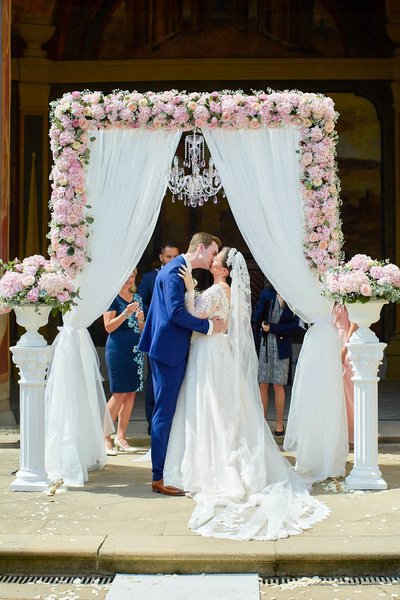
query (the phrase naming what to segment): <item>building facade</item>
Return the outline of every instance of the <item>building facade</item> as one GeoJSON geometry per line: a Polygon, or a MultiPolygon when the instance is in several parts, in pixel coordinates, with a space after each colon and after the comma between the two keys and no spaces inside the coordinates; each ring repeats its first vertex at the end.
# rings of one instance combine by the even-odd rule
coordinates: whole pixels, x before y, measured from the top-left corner
{"type": "MultiPolygon", "coordinates": [[[[49,102],[74,89],[104,90],[126,89],[139,91],[173,89],[190,91],[284,89],[320,92],[333,98],[340,115],[337,126],[339,137],[337,160],[341,182],[342,214],[346,254],[364,253],[400,264],[400,2],[396,0],[174,0],[15,0],[3,0],[1,18],[2,75],[1,164],[2,174],[0,255],[3,259],[47,253],[48,203],[50,194],[49,175],[51,164],[48,140],[49,102]]],[[[139,266],[139,275],[153,265],[161,240],[172,239],[183,249],[194,230],[211,230],[241,249],[251,261],[248,249],[235,223],[226,200],[197,209],[186,209],[167,195],[153,236],[139,266]]],[[[10,364],[8,346],[17,336],[13,317],[0,315],[0,423],[10,420],[10,398],[17,376],[10,364]]],[[[400,307],[389,306],[384,309],[378,333],[388,345],[386,378],[400,378],[400,307]]],[[[252,272],[258,288],[263,285],[262,277],[255,264],[252,272]]],[[[47,334],[51,341],[59,322],[50,322],[47,334]]]]}

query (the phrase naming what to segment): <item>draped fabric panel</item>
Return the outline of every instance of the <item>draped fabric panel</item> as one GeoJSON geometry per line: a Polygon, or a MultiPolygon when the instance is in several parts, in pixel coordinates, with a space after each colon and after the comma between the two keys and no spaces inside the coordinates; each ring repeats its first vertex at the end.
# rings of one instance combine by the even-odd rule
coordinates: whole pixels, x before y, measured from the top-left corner
{"type": "Polygon", "coordinates": [[[331,311],[332,303],[320,296],[320,283],[310,270],[303,253],[303,223],[302,200],[299,186],[300,174],[297,150],[300,135],[296,128],[287,127],[278,129],[240,130],[204,129],[203,134],[221,178],[233,214],[240,230],[256,261],[266,276],[296,314],[313,326],[307,331],[297,365],[284,448],[296,454],[296,469],[311,481],[321,481],[328,477],[344,475],[348,451],[347,430],[338,334],[332,322],[331,311]]]}
{"type": "Polygon", "coordinates": [[[104,434],[113,430],[108,415],[96,351],[86,328],[107,309],[141,257],[154,229],[166,188],[167,175],[181,134],[159,130],[155,131],[116,129],[99,130],[92,134],[95,140],[90,147],[90,161],[86,178],[89,212],[95,218],[89,242],[91,260],[75,281],[80,290],[81,299],[76,307],[64,316],[64,324],[54,343],[54,355],[46,388],[46,438],[45,459],[46,469],[51,479],[62,478],[67,485],[82,485],[87,479],[89,470],[103,467],[106,461],[104,434]]]}

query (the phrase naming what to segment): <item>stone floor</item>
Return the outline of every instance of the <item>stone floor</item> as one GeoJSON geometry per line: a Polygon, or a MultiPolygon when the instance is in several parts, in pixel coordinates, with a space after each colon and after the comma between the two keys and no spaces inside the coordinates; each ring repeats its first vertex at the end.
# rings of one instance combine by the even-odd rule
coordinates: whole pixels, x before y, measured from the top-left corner
{"type": "MultiPolygon", "coordinates": [[[[200,537],[188,530],[187,523],[193,506],[189,498],[168,498],[150,493],[150,463],[135,460],[146,452],[149,441],[144,413],[144,396],[139,394],[129,427],[129,437],[139,448],[135,455],[121,454],[109,458],[105,469],[91,473],[89,481],[84,487],[66,489],[49,498],[46,493],[10,492],[9,487],[19,466],[19,431],[14,429],[0,430],[0,574],[58,575],[63,574],[74,576],[75,582],[67,584],[51,583],[12,584],[0,582],[0,599],[86,600],[90,598],[106,599],[109,586],[96,583],[81,585],[75,578],[84,574],[105,575],[117,573],[241,573],[252,572],[267,577],[298,577],[295,581],[265,584],[260,582],[260,600],[377,600],[381,598],[400,598],[400,584],[383,582],[373,585],[350,585],[339,581],[327,583],[317,578],[323,576],[400,575],[400,382],[381,381],[379,385],[379,464],[389,489],[385,491],[347,493],[330,481],[315,486],[314,494],[329,506],[331,512],[328,518],[301,535],[273,542],[239,542],[200,537]]],[[[351,471],[354,456],[350,453],[346,471],[351,471]]],[[[274,426],[273,400],[271,401],[270,426],[274,426]]]]}

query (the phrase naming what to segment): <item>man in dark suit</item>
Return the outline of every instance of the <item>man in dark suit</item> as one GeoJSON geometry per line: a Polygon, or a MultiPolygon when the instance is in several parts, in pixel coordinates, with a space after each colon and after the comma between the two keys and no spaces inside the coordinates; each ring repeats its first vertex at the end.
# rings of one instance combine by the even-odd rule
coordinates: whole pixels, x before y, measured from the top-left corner
{"type": "Polygon", "coordinates": [[[148,272],[144,273],[140,282],[138,289],[138,294],[142,297],[144,313],[146,317],[149,308],[154,288],[156,278],[161,268],[179,255],[179,250],[176,244],[169,241],[162,244],[160,248],[159,259],[161,263],[161,267],[158,267],[148,272]]]}
{"type": "Polygon", "coordinates": [[[202,232],[193,236],[186,254],[178,256],[161,269],[156,279],[153,296],[140,342],[139,349],[148,353],[152,371],[155,400],[151,433],[152,487],[153,492],[174,496],[183,495],[184,491],[170,486],[165,486],[163,480],[163,472],[170,431],[179,392],[185,373],[191,335],[193,331],[205,334],[220,333],[223,329],[223,321],[219,319],[200,319],[190,314],[186,309],[184,300],[185,294],[184,280],[179,275],[180,268],[185,265],[190,271],[194,268],[201,268],[209,270],[221,244],[220,240],[213,235],[202,232]]]}
{"type": "MultiPolygon", "coordinates": [[[[161,244],[159,257],[161,264],[161,266],[143,274],[137,292],[142,297],[143,303],[143,310],[146,318],[148,312],[154,288],[156,278],[161,268],[179,255],[179,248],[172,242],[169,241],[161,244]]],[[[147,376],[145,390],[145,409],[146,419],[148,423],[148,433],[151,434],[151,424],[155,401],[154,400],[154,394],[151,370],[150,361],[147,361],[147,376]]]]}

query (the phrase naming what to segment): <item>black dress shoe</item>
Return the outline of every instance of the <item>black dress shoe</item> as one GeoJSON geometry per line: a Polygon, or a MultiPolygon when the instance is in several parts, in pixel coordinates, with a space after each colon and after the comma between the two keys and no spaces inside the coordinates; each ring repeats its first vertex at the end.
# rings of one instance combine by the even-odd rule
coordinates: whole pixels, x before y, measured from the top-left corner
{"type": "Polygon", "coordinates": [[[284,427],[282,431],[277,431],[275,430],[274,434],[277,438],[278,437],[284,436],[285,431],[284,427]]]}

